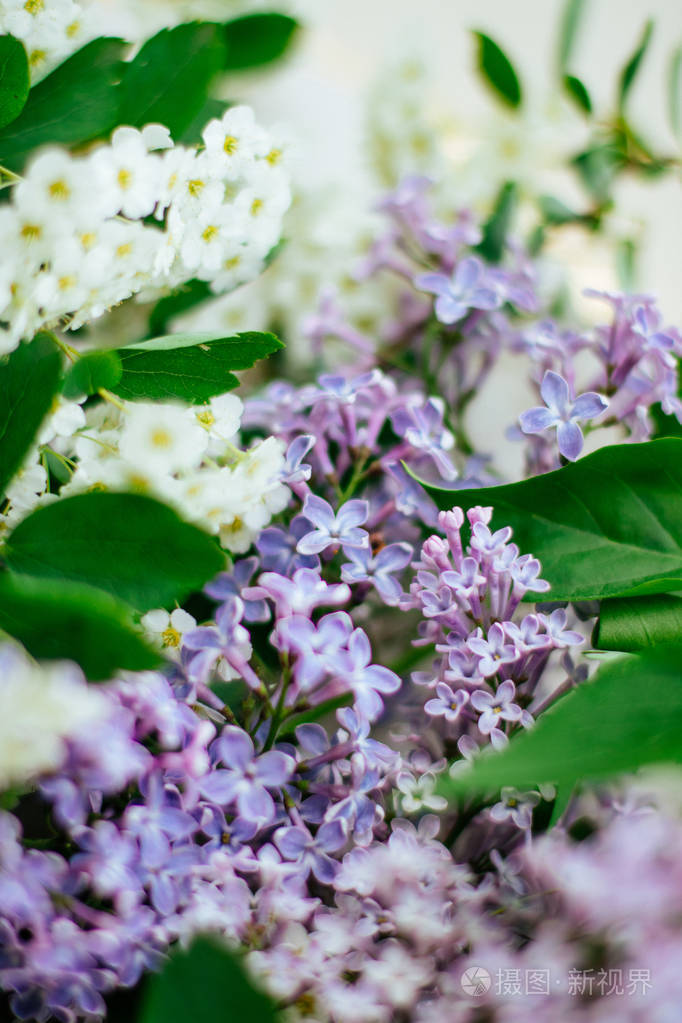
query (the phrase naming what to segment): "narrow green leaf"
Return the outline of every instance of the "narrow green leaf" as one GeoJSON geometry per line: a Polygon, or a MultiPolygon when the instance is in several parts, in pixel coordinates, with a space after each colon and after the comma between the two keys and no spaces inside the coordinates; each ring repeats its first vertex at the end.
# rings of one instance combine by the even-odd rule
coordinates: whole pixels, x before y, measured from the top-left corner
{"type": "Polygon", "coordinates": [[[670,61],[668,79],[668,108],[670,122],[673,132],[682,144],[682,44],[674,52],[670,61]]]}
{"type": "Polygon", "coordinates": [[[562,81],[565,91],[574,101],[579,108],[587,115],[592,114],[592,102],[588,91],[583,82],[575,76],[567,74],[563,76],[562,81]]]}
{"type": "Polygon", "coordinates": [[[28,97],[30,85],[30,76],[27,55],[23,45],[19,40],[10,35],[2,35],[0,39],[0,128],[3,128],[17,117],[23,108],[28,97]]]}
{"type": "Polygon", "coordinates": [[[649,45],[652,36],[654,25],[653,20],[649,19],[646,24],[638,45],[621,72],[619,82],[618,97],[619,109],[623,109],[628,94],[636,78],[649,45]]]}
{"type": "Polygon", "coordinates": [[[120,381],[123,371],[121,361],[116,351],[94,351],[84,355],[75,362],[65,378],[63,392],[66,397],[75,397],[83,394],[88,395],[96,393],[100,388],[112,389],[120,381]]]}
{"type": "Polygon", "coordinates": [[[150,312],[149,325],[149,330],[152,337],[162,335],[168,332],[169,324],[173,318],[214,296],[208,283],[195,279],[186,282],[172,293],[158,300],[150,312]]]}
{"type": "Polygon", "coordinates": [[[353,701],[353,694],[345,693],[325,701],[307,710],[292,715],[283,721],[278,731],[278,736],[295,732],[295,728],[302,724],[314,722],[342,707],[351,705],[353,701]]]}
{"type": "Polygon", "coordinates": [[[179,602],[224,568],[225,558],[213,538],[198,528],[185,522],[169,507],[146,496],[124,493],[94,492],[65,498],[40,508],[21,521],[9,536],[4,549],[4,559],[11,570],[44,579],[70,580],[99,588],[142,611],[179,602]]]}
{"type": "Polygon", "coordinates": [[[637,249],[636,242],[632,239],[624,239],[618,243],[616,250],[616,268],[620,287],[623,291],[630,292],[634,291],[636,279],[636,265],[637,249]]]}
{"type": "Polygon", "coordinates": [[[170,129],[173,138],[178,138],[187,129],[204,105],[210,83],[225,64],[225,49],[220,26],[208,23],[193,22],[163,29],[146,43],[126,68],[121,87],[120,122],[139,127],[151,122],[160,122],[170,129]]]}
{"type": "Polygon", "coordinates": [[[682,686],[680,682],[681,646],[652,649],[640,655],[626,655],[602,666],[594,677],[561,699],[540,717],[532,729],[513,737],[504,752],[483,754],[471,768],[443,781],[439,787],[445,796],[470,791],[491,791],[507,785],[522,788],[548,783],[569,787],[582,780],[601,780],[654,763],[682,763],[682,740],[679,723],[682,716],[682,686]]]}
{"type": "Polygon", "coordinates": [[[559,34],[558,57],[559,70],[565,75],[572,54],[581,19],[583,15],[585,5],[584,0],[567,0],[562,15],[559,34]]]}
{"type": "Polygon", "coordinates": [[[611,599],[602,601],[598,623],[594,631],[593,644],[601,649],[631,652],[677,641],[682,637],[682,597],[668,594],[658,594],[646,597],[611,599]]]}
{"type": "Polygon", "coordinates": [[[149,977],[138,1023],[215,1023],[275,1023],[280,1017],[269,997],[258,989],[247,976],[238,956],[212,938],[198,937],[187,951],[177,948],[160,974],[149,977]]]}
{"type": "Polygon", "coordinates": [[[481,74],[499,98],[513,108],[518,108],[522,101],[522,93],[520,83],[516,72],[510,60],[497,43],[484,33],[475,30],[474,35],[478,41],[478,67],[481,74]]]}
{"type": "Polygon", "coordinates": [[[623,153],[611,142],[597,145],[577,155],[571,162],[578,173],[585,187],[595,200],[600,203],[604,203],[609,199],[612,185],[616,175],[624,165],[623,153]]]}
{"type": "Polygon", "coordinates": [[[139,343],[117,350],[123,366],[123,375],[113,390],[123,398],[158,400],[180,399],[193,403],[200,403],[236,387],[239,382],[231,371],[249,368],[256,362],[283,347],[282,343],[270,333],[245,332],[229,338],[216,334],[170,335],[139,343]]]}
{"type": "Polygon", "coordinates": [[[29,343],[22,344],[4,360],[0,360],[0,497],[4,494],[7,486],[20,467],[32,444],[44,419],[49,412],[58,389],[61,369],[61,355],[48,333],[42,331],[29,343]]]}
{"type": "Polygon", "coordinates": [[[63,579],[56,582],[2,572],[0,576],[0,628],[20,641],[34,657],[41,659],[67,659],[77,661],[90,681],[108,680],[118,669],[145,670],[159,666],[159,655],[147,645],[133,623],[130,607],[99,590],[63,579]]]}
{"type": "Polygon", "coordinates": [[[69,146],[79,144],[108,135],[118,122],[119,94],[117,87],[123,69],[122,56],[127,45],[120,39],[103,37],[94,40],[75,53],[32,89],[23,110],[14,121],[0,132],[0,151],[2,164],[14,171],[20,171],[31,151],[38,146],[51,143],[69,146]]]}
{"type": "Polygon", "coordinates": [[[501,188],[497,196],[493,210],[490,216],[483,226],[483,236],[481,241],[476,247],[476,251],[485,259],[491,262],[499,262],[504,252],[507,237],[509,233],[518,198],[518,190],[516,184],[512,182],[506,182],[501,188]]]}
{"type": "Polygon", "coordinates": [[[579,222],[583,219],[582,215],[571,209],[560,200],[553,196],[545,195],[539,197],[538,202],[542,216],[546,223],[553,225],[560,225],[571,223],[579,222]]]}
{"type": "MultiPolygon", "coordinates": [[[[472,490],[444,490],[429,486],[425,488],[440,508],[483,506],[493,506],[494,527],[513,526],[514,539],[524,553],[533,553],[542,563],[542,577],[551,582],[551,600],[584,600],[658,592],[669,592],[682,588],[682,440],[673,437],[640,444],[607,446],[559,470],[513,484],[472,490]]],[[[526,599],[542,599],[530,593],[526,599]]]]}
{"type": "Polygon", "coordinates": [[[224,37],[227,44],[227,57],[224,65],[225,70],[238,71],[258,67],[276,60],[284,54],[291,44],[300,27],[298,22],[293,18],[277,12],[264,12],[244,15],[224,24],[224,37]]]}

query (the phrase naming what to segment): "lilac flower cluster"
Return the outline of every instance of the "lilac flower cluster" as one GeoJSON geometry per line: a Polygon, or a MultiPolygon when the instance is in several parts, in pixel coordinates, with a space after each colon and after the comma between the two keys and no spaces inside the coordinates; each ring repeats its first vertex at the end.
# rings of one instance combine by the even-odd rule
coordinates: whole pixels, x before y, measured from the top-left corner
{"type": "Polygon", "coordinates": [[[460,508],[438,514],[438,523],[443,535],[431,535],[424,543],[409,594],[400,604],[404,609],[418,608],[423,616],[417,645],[434,645],[438,655],[430,672],[418,672],[413,679],[436,694],[425,702],[424,711],[443,731],[448,743],[456,743],[461,755],[471,756],[481,743],[490,742],[496,749],[505,746],[512,730],[533,725],[533,712],[546,702],[539,685],[552,652],[582,643],[583,636],[567,628],[567,612],[560,607],[548,614],[537,611],[514,621],[518,607],[527,591],[546,592],[550,586],[540,578],[540,563],[529,554],[521,555],[508,527],[490,532],[491,508],[474,507],[466,513],[471,532],[469,544],[464,548],[461,532],[465,516],[460,508]]]}

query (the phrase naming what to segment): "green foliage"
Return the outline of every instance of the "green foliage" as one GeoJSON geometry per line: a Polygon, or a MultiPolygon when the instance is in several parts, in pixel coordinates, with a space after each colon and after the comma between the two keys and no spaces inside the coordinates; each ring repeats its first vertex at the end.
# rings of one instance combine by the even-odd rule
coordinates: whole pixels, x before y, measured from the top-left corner
{"type": "Polygon", "coordinates": [[[44,419],[49,412],[59,387],[61,368],[61,355],[47,332],[40,332],[30,343],[22,344],[5,359],[0,361],[0,498],[24,460],[44,419]]]}
{"type": "Polygon", "coordinates": [[[654,24],[650,18],[646,24],[639,42],[635,50],[623,68],[619,79],[618,98],[619,109],[623,109],[629,92],[640,69],[652,36],[654,24]]]}
{"type": "Polygon", "coordinates": [[[682,587],[682,440],[669,438],[641,444],[611,445],[558,470],[513,484],[474,490],[449,491],[427,486],[427,490],[441,508],[449,508],[455,503],[465,508],[492,505],[494,527],[510,525],[514,528],[514,539],[524,553],[533,553],[542,562],[542,576],[552,584],[551,599],[583,600],[648,593],[669,592],[682,587]]]}
{"type": "Polygon", "coordinates": [[[223,26],[224,38],[227,45],[227,56],[224,66],[226,71],[239,71],[259,67],[275,60],[282,56],[288,49],[299,29],[299,23],[293,18],[277,12],[264,12],[245,15],[228,22],[223,26]]]}
{"type": "Polygon", "coordinates": [[[14,171],[20,171],[31,151],[41,145],[50,143],[70,146],[79,144],[107,135],[119,121],[119,95],[116,86],[120,79],[123,67],[122,58],[126,45],[121,39],[103,37],[92,41],[75,53],[31,90],[26,103],[18,117],[0,132],[0,151],[3,165],[14,171]]]}
{"type": "Polygon", "coordinates": [[[229,337],[214,334],[170,335],[139,343],[117,350],[123,366],[123,375],[113,390],[123,398],[159,400],[179,399],[194,403],[200,403],[236,387],[240,383],[231,371],[249,368],[257,361],[283,347],[282,343],[273,335],[268,333],[248,332],[229,337]]]}
{"type": "Polygon", "coordinates": [[[20,641],[33,656],[39,659],[68,659],[77,661],[90,681],[108,680],[117,669],[144,670],[159,666],[159,655],[146,644],[133,623],[131,608],[100,590],[62,579],[58,581],[37,579],[5,572],[0,574],[0,628],[20,641]]]}
{"type": "Polygon", "coordinates": [[[654,425],[653,439],[657,439],[667,437],[682,437],[682,425],[674,415],[664,413],[660,403],[657,403],[650,408],[650,416],[654,425]]]}
{"type": "Polygon", "coordinates": [[[492,213],[483,226],[483,236],[481,242],[476,246],[476,250],[484,259],[495,263],[500,261],[503,255],[513,216],[516,208],[518,197],[518,189],[514,182],[506,182],[501,188],[496,198],[492,213]]]}
{"type": "Polygon", "coordinates": [[[522,788],[548,783],[570,787],[579,781],[604,779],[654,763],[682,763],[682,744],[679,723],[682,712],[682,686],[680,682],[681,646],[657,648],[640,655],[625,655],[600,667],[595,677],[561,699],[540,717],[531,730],[511,738],[509,746],[501,753],[486,752],[468,769],[442,782],[440,788],[443,795],[452,796],[469,791],[491,791],[507,785],[522,788]]]}
{"type": "Polygon", "coordinates": [[[617,174],[624,166],[623,155],[611,140],[607,142],[598,142],[574,158],[572,162],[585,188],[598,203],[603,204],[609,201],[613,183],[617,174]]]}
{"type": "Polygon", "coordinates": [[[209,96],[184,130],[174,141],[190,146],[203,144],[202,139],[202,131],[209,121],[213,119],[221,119],[225,112],[234,103],[223,100],[219,100],[209,96]]]}
{"type": "Polygon", "coordinates": [[[118,383],[121,378],[123,370],[120,358],[115,351],[94,351],[84,355],[75,362],[69,371],[64,382],[63,392],[66,397],[76,397],[83,394],[88,395],[96,393],[101,388],[111,389],[118,383]]]}
{"type": "Polygon", "coordinates": [[[594,644],[601,649],[630,652],[677,641],[682,634],[682,597],[669,594],[657,594],[651,596],[609,599],[601,602],[599,621],[595,629],[593,639],[594,644]]]}
{"type": "Polygon", "coordinates": [[[29,65],[25,49],[21,42],[10,35],[2,35],[0,39],[0,128],[4,127],[11,122],[18,116],[25,104],[28,97],[30,85],[29,65]]]}
{"type": "Polygon", "coordinates": [[[578,31],[580,22],[584,12],[585,0],[567,0],[563,13],[560,26],[558,52],[558,64],[560,72],[565,75],[567,71],[578,31]]]}
{"type": "Polygon", "coordinates": [[[21,521],[8,537],[3,553],[6,564],[14,571],[43,579],[70,580],[99,588],[142,611],[179,602],[224,568],[225,558],[213,538],[198,528],[185,522],[169,507],[149,497],[127,493],[94,492],[65,498],[40,508],[21,521]]]}
{"type": "Polygon", "coordinates": [[[510,60],[496,42],[482,32],[474,31],[474,35],[478,42],[478,67],[481,74],[497,96],[501,100],[513,109],[520,107],[522,100],[522,91],[517,74],[510,60]]]}
{"type": "Polygon", "coordinates": [[[567,74],[563,76],[562,81],[565,91],[573,100],[586,116],[592,114],[592,102],[588,91],[583,82],[575,76],[567,74]]]}
{"type": "Polygon", "coordinates": [[[216,1023],[275,1023],[280,1017],[269,997],[256,988],[246,975],[237,955],[229,951],[214,939],[199,936],[187,951],[176,949],[161,973],[149,978],[141,1012],[138,1023],[216,1023]]]}
{"type": "Polygon", "coordinates": [[[152,337],[165,334],[168,330],[170,321],[175,317],[212,297],[209,283],[195,279],[186,282],[170,294],[158,300],[151,310],[149,321],[149,330],[152,337]]]}
{"type": "Polygon", "coordinates": [[[539,197],[538,204],[544,220],[547,224],[556,225],[563,225],[569,223],[575,223],[583,220],[583,216],[567,206],[560,200],[553,196],[544,195],[539,197]]]}
{"type": "Polygon", "coordinates": [[[225,64],[225,48],[220,27],[209,23],[192,22],[169,29],[165,28],[145,43],[134,59],[127,65],[121,86],[119,122],[140,127],[148,123],[157,122],[166,125],[175,139],[187,129],[204,105],[209,84],[225,64]]]}
{"type": "Polygon", "coordinates": [[[618,243],[615,256],[616,262],[616,269],[620,287],[625,291],[630,292],[634,291],[636,279],[636,267],[637,247],[634,239],[624,239],[618,243]]]}

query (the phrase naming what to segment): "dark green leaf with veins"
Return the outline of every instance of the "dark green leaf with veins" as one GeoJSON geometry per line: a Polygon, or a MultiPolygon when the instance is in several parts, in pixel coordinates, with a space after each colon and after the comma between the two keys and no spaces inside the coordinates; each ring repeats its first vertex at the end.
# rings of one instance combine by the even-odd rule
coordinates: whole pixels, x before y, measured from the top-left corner
{"type": "Polygon", "coordinates": [[[25,49],[21,42],[10,35],[0,36],[0,129],[12,122],[18,116],[25,104],[28,97],[30,85],[29,65],[25,49]]]}

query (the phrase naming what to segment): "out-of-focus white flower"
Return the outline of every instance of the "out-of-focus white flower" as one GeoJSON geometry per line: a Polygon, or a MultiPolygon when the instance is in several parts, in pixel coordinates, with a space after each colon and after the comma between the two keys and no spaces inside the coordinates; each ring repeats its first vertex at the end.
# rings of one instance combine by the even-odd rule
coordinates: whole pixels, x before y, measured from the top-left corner
{"type": "Polygon", "coordinates": [[[34,664],[18,646],[7,644],[0,648],[0,788],[25,781],[43,772],[57,770],[66,756],[66,740],[106,717],[110,711],[109,703],[102,694],[88,685],[77,666],[68,662],[45,665],[34,664]]]}
{"type": "Polygon", "coordinates": [[[135,403],[126,410],[119,442],[119,454],[130,464],[159,476],[194,469],[199,465],[207,445],[206,433],[198,423],[188,420],[184,408],[179,406],[148,403],[135,403]]]}

